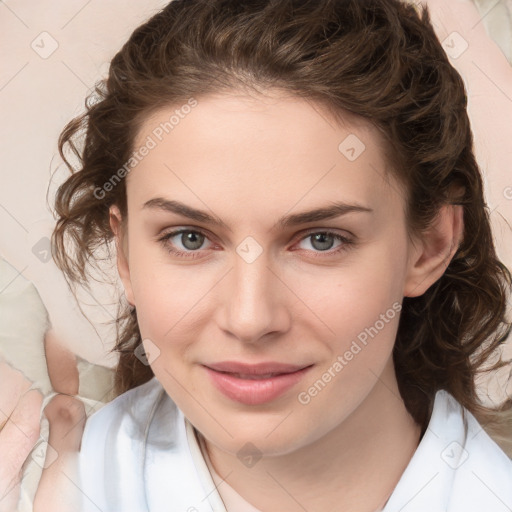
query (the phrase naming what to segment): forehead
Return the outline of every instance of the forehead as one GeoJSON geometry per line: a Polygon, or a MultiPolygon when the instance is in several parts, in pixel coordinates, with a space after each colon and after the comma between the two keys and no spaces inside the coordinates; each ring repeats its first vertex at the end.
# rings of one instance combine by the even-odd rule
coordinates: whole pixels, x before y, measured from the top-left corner
{"type": "Polygon", "coordinates": [[[185,108],[190,102],[161,108],[145,120],[135,140],[134,149],[152,147],[129,174],[128,187],[129,202],[140,205],[151,196],[173,195],[188,199],[199,206],[198,199],[202,197],[213,200],[233,198],[248,205],[265,202],[271,208],[278,202],[286,209],[301,200],[303,206],[327,199],[363,202],[382,200],[385,192],[391,197],[383,148],[383,139],[377,128],[364,119],[349,113],[336,120],[327,109],[318,103],[277,92],[269,92],[265,96],[240,93],[210,95],[195,99],[195,106],[185,108]]]}
{"type": "MultiPolygon", "coordinates": [[[[143,145],[145,137],[150,133],[159,142],[172,133],[177,143],[179,139],[195,135],[205,145],[216,136],[226,135],[231,138],[247,136],[268,144],[273,141],[286,148],[286,140],[291,145],[300,140],[305,140],[309,146],[317,139],[324,139],[327,131],[336,139],[345,132],[357,133],[371,145],[380,145],[382,150],[383,139],[380,133],[367,119],[347,111],[338,111],[334,113],[324,104],[317,101],[297,97],[285,91],[271,89],[264,92],[251,94],[239,91],[221,92],[187,100],[160,108],[147,117],[142,124],[135,140],[135,147],[143,145]],[[223,133],[214,133],[217,128],[224,129],[223,133]],[[280,135],[276,141],[275,134],[280,135]]],[[[295,146],[295,150],[299,152],[300,148],[295,146]]]]}

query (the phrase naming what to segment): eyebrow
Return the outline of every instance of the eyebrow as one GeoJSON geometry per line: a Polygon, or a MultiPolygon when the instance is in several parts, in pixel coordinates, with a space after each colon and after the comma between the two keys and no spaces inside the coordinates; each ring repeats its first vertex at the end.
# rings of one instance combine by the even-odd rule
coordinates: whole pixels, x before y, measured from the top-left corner
{"type": "MultiPolygon", "coordinates": [[[[275,224],[272,230],[287,228],[302,224],[335,218],[353,212],[359,212],[372,213],[373,209],[357,204],[349,204],[342,202],[333,202],[326,206],[298,213],[286,215],[280,218],[275,224]]],[[[222,227],[230,231],[232,230],[219,218],[202,210],[196,209],[175,200],[170,200],[160,197],[156,197],[145,202],[142,209],[155,209],[170,212],[203,223],[218,227],[222,227]]]]}

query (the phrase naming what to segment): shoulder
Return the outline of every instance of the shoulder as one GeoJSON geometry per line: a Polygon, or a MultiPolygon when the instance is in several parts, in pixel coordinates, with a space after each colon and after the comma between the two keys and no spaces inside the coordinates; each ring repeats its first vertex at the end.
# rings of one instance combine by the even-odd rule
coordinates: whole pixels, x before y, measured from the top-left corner
{"type": "Polygon", "coordinates": [[[117,430],[122,425],[126,426],[131,425],[133,429],[138,426],[142,427],[146,419],[150,416],[152,408],[163,392],[163,388],[157,379],[154,377],[147,382],[141,385],[131,389],[120,395],[90,416],[87,420],[82,439],[82,446],[93,441],[97,443],[99,437],[105,437],[114,426],[117,430]]]}
{"type": "Polygon", "coordinates": [[[465,409],[452,395],[445,391],[438,391],[436,401],[438,409],[436,417],[431,419],[433,426],[444,432],[445,437],[450,436],[455,439],[460,438],[462,442],[461,446],[467,451],[462,453],[457,465],[461,466],[467,461],[473,460],[468,466],[478,463],[481,467],[492,466],[496,470],[502,469],[505,473],[512,477],[512,461],[499,446],[489,435],[471,412],[465,409]]]}
{"type": "Polygon", "coordinates": [[[143,510],[161,511],[168,510],[171,502],[173,510],[185,510],[212,511],[204,499],[205,491],[199,478],[196,463],[190,452],[190,441],[187,436],[185,419],[183,414],[158,381],[154,378],[148,382],[121,395],[93,414],[87,421],[79,455],[79,486],[83,495],[81,512],[96,512],[100,510],[107,512],[139,512],[143,510]]]}
{"type": "Polygon", "coordinates": [[[474,510],[478,507],[484,507],[488,510],[497,512],[512,510],[512,461],[492,438],[488,434],[483,427],[471,413],[465,409],[448,393],[444,392],[450,410],[458,410],[459,419],[451,421],[458,421],[464,426],[464,435],[461,441],[456,441],[444,454],[447,459],[453,461],[451,469],[454,474],[451,502],[453,510],[474,510]],[[452,460],[448,457],[453,453],[457,454],[452,460]]]}
{"type": "Polygon", "coordinates": [[[512,510],[512,462],[502,450],[489,436],[471,413],[467,410],[448,392],[442,390],[437,392],[431,417],[427,430],[386,506],[385,511],[420,512],[442,511],[453,512],[506,512],[512,510]]]}
{"type": "Polygon", "coordinates": [[[141,462],[144,458],[145,442],[148,429],[155,411],[165,391],[155,377],[151,380],[120,395],[97,411],[87,419],[78,456],[79,486],[84,496],[81,511],[98,510],[110,511],[121,510],[128,512],[145,509],[144,483],[144,474],[141,462]]]}

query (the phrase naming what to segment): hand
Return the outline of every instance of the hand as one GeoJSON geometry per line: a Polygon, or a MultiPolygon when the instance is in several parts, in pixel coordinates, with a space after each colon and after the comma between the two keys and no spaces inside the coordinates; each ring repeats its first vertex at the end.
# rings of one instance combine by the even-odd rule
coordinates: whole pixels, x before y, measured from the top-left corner
{"type": "Polygon", "coordinates": [[[43,397],[38,390],[29,390],[31,382],[26,379],[21,372],[14,369],[4,361],[0,360],[0,381],[1,385],[0,402],[0,427],[3,425],[0,431],[0,512],[16,512],[20,493],[20,485],[24,463],[40,437],[40,413],[43,397]]]}
{"type": "Polygon", "coordinates": [[[76,474],[75,457],[79,450],[86,419],[85,408],[83,402],[71,396],[63,394],[57,394],[44,409],[44,414],[48,420],[50,427],[47,452],[43,470],[33,505],[33,512],[45,512],[49,510],[53,512],[67,512],[71,510],[78,510],[81,496],[79,491],[73,483],[77,478],[76,474]]]}
{"type": "MultiPolygon", "coordinates": [[[[59,393],[50,400],[43,412],[49,423],[49,432],[45,458],[38,457],[39,449],[34,452],[38,464],[43,468],[33,502],[33,512],[66,512],[77,509],[80,498],[79,491],[73,482],[76,481],[76,461],[86,420],[84,403],[72,395],[78,394],[78,372],[74,355],[57,340],[54,332],[50,329],[44,338],[46,362],[51,383],[54,390],[59,393]]],[[[32,450],[41,438],[40,433],[40,414],[43,398],[42,394],[36,390],[29,390],[31,383],[21,372],[13,368],[4,361],[0,360],[0,512],[17,512],[19,503],[21,479],[32,450]]],[[[41,446],[41,456],[45,448],[41,446]]]]}

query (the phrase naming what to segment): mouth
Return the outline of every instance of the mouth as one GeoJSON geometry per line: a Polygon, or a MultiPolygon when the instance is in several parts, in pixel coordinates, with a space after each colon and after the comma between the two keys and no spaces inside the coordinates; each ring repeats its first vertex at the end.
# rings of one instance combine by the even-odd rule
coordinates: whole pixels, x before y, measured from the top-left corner
{"type": "MultiPolygon", "coordinates": [[[[240,379],[257,380],[266,379],[280,375],[286,375],[286,373],[271,373],[258,375],[250,374],[233,373],[229,372],[218,372],[221,373],[226,374],[240,379]]],[[[291,373],[293,372],[288,372],[291,373]]]]}
{"type": "Polygon", "coordinates": [[[235,362],[214,363],[203,366],[216,389],[231,400],[248,405],[258,405],[273,401],[298,383],[313,365],[293,365],[270,362],[253,365],[235,362]]]}

